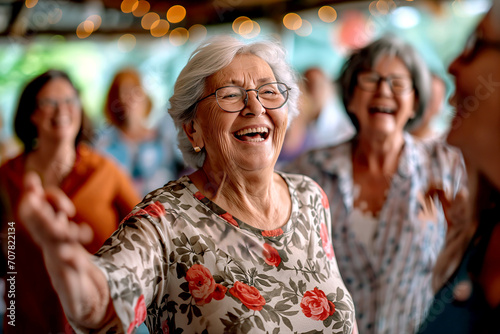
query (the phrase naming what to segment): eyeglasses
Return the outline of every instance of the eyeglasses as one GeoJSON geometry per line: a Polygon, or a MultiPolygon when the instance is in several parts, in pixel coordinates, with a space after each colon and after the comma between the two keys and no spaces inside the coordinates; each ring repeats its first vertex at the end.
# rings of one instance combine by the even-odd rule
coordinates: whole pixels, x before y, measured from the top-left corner
{"type": "Polygon", "coordinates": [[[463,51],[460,57],[466,62],[470,62],[481,48],[489,48],[500,49],[500,41],[494,41],[486,39],[482,36],[484,32],[476,30],[471,34],[467,40],[463,51]]]}
{"type": "Polygon", "coordinates": [[[401,95],[410,92],[413,88],[413,83],[411,77],[402,76],[398,76],[392,75],[384,77],[375,72],[366,72],[358,74],[357,82],[360,88],[366,91],[373,92],[377,90],[381,82],[384,81],[388,83],[390,87],[392,92],[396,95],[401,95]]]}
{"type": "Polygon", "coordinates": [[[55,111],[57,108],[61,108],[62,106],[71,107],[79,107],[80,105],[80,101],[78,97],[74,96],[75,97],[71,97],[60,100],[56,100],[48,98],[39,99],[37,102],[37,106],[40,110],[44,111],[49,112],[55,111]]]}
{"type": "Polygon", "coordinates": [[[290,89],[286,84],[278,82],[273,82],[262,85],[256,89],[249,89],[245,90],[244,88],[237,86],[226,86],[218,88],[215,92],[200,99],[191,106],[193,107],[200,102],[211,96],[215,95],[218,106],[223,110],[227,112],[240,112],[247,106],[248,100],[248,91],[255,91],[258,100],[265,109],[279,109],[288,101],[288,92],[290,89]]]}

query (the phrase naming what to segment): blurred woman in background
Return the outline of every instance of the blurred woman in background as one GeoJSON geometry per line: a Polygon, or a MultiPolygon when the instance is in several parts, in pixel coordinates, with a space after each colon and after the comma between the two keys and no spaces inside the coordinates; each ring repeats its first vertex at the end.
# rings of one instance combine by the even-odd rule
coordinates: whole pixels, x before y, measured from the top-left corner
{"type": "Polygon", "coordinates": [[[294,171],[310,176],[324,189],[331,203],[333,242],[341,273],[355,303],[357,320],[361,333],[413,333],[420,323],[432,299],[430,283],[432,269],[444,241],[446,225],[441,203],[428,195],[429,189],[442,189],[452,198],[464,185],[464,167],[462,158],[458,152],[437,141],[428,144],[414,139],[407,131],[421,120],[429,98],[430,74],[422,59],[410,45],[393,36],[386,36],[353,53],[342,69],[339,81],[345,108],[357,131],[353,139],[339,145],[315,150],[307,153],[286,168],[288,172],[294,171]]]}
{"type": "MultiPolygon", "coordinates": [[[[449,72],[454,76],[456,89],[450,101],[457,111],[446,140],[451,144],[460,148],[463,154],[468,170],[471,205],[468,211],[462,206],[453,205],[449,216],[450,226],[448,233],[446,246],[438,259],[434,273],[433,286],[437,294],[419,333],[424,334],[451,333],[459,334],[466,333],[482,334],[487,333],[500,334],[500,157],[498,153],[500,145],[500,55],[500,4],[497,0],[468,40],[463,51],[450,65],[449,72]]],[[[445,194],[440,194],[446,202],[445,194]]]]}
{"type": "MultiPolygon", "coordinates": [[[[15,225],[19,220],[16,214],[22,193],[24,175],[30,171],[38,174],[44,187],[58,188],[74,203],[75,211],[72,220],[78,224],[86,224],[92,235],[85,246],[89,252],[94,253],[118,226],[119,221],[140,201],[131,181],[121,169],[108,159],[98,154],[84,144],[83,140],[88,133],[84,125],[85,118],[78,93],[67,74],[61,71],[49,70],[32,80],[22,92],[15,117],[15,132],[24,145],[24,152],[0,166],[0,191],[7,202],[3,205],[9,209],[8,220],[1,222],[3,256],[8,257],[8,246],[15,245],[15,268],[2,268],[3,273],[15,271],[15,326],[6,325],[10,318],[4,317],[4,333],[67,333],[71,331],[45,268],[41,250],[21,224],[15,225]],[[15,244],[7,239],[7,231],[12,231],[13,227],[15,231],[15,244]]],[[[11,305],[6,289],[5,297],[6,305],[11,305]]]]}
{"type": "Polygon", "coordinates": [[[116,73],[110,87],[105,106],[105,116],[111,126],[101,133],[95,147],[104,151],[114,157],[128,172],[132,177],[137,190],[143,195],[155,189],[164,185],[166,181],[176,179],[183,166],[182,157],[177,147],[176,131],[170,116],[166,115],[155,121],[151,119],[152,101],[143,88],[139,74],[135,69],[125,68],[116,73]]]}

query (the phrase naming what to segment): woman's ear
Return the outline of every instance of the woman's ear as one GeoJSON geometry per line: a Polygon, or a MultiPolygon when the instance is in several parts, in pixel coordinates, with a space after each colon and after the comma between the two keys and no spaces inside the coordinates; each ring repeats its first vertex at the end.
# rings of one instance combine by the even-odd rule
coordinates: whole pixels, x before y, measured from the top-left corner
{"type": "Polygon", "coordinates": [[[201,134],[201,128],[198,123],[194,120],[190,122],[183,124],[183,129],[192,145],[195,147],[203,148],[204,146],[203,140],[201,134]]]}

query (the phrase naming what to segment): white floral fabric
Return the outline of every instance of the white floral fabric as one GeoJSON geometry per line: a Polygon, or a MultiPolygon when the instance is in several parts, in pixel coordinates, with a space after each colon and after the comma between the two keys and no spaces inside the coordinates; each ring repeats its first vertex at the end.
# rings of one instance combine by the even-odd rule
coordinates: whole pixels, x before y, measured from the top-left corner
{"type": "Polygon", "coordinates": [[[124,219],[120,227],[96,254],[95,262],[103,271],[108,279],[113,304],[120,321],[110,323],[104,331],[133,333],[144,320],[151,333],[355,333],[354,305],[339,273],[330,238],[331,230],[328,200],[317,184],[307,177],[280,173],[288,185],[292,203],[291,217],[283,227],[275,230],[259,230],[231,215],[203,196],[186,175],[151,193],[124,219]]]}
{"type": "Polygon", "coordinates": [[[304,174],[312,178],[323,188],[329,199],[331,206],[334,250],[343,279],[354,300],[357,322],[360,333],[371,334],[413,333],[425,316],[433,296],[431,285],[432,268],[443,245],[447,226],[440,202],[435,198],[430,205],[436,210],[426,210],[425,194],[431,185],[453,195],[466,186],[466,177],[463,159],[459,151],[438,141],[426,142],[417,141],[406,132],[404,136],[405,144],[400,157],[397,171],[390,181],[390,187],[383,206],[376,219],[364,223],[377,225],[368,243],[359,232],[360,226],[353,203],[355,194],[352,173],[352,140],[336,146],[310,151],[286,167],[285,171],[304,174]]]}

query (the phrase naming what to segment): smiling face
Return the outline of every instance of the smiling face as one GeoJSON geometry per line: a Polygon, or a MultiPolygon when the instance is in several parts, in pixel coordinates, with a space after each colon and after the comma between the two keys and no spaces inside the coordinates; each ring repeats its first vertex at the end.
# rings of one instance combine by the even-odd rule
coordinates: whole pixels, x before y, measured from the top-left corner
{"type": "Polygon", "coordinates": [[[47,140],[56,141],[62,140],[74,143],[80,127],[82,120],[81,108],[77,93],[71,84],[65,78],[56,78],[46,83],[39,92],[36,97],[37,103],[37,107],[31,117],[31,120],[37,129],[39,141],[47,140]]]}
{"type": "Polygon", "coordinates": [[[473,52],[467,57],[462,54],[452,62],[448,71],[455,77],[456,90],[449,103],[456,108],[456,115],[451,124],[447,140],[450,144],[459,147],[467,160],[474,163],[481,169],[485,169],[490,163],[491,156],[500,144],[500,68],[497,64],[500,60],[500,28],[494,26],[494,21],[490,12],[478,25],[477,32],[487,41],[496,42],[498,46],[494,47],[476,45],[473,52]]]}
{"type": "MultiPolygon", "coordinates": [[[[268,168],[273,169],[281,149],[287,125],[287,110],[286,103],[282,108],[271,110],[265,109],[257,99],[256,91],[248,91],[248,105],[240,112],[231,113],[222,110],[218,105],[215,96],[210,96],[199,103],[196,116],[192,126],[185,128],[193,146],[198,146],[206,149],[206,158],[203,166],[209,165],[210,169],[218,171],[227,170],[256,171],[268,168]]],[[[226,86],[239,86],[245,89],[256,89],[264,84],[276,81],[271,68],[265,61],[254,55],[245,54],[236,56],[232,62],[222,70],[207,78],[205,96],[213,93],[216,89],[226,86]]]]}
{"type": "Polygon", "coordinates": [[[409,119],[414,116],[415,104],[415,94],[413,89],[404,90],[404,93],[396,94],[392,91],[388,81],[382,79],[375,87],[373,91],[361,88],[360,79],[365,79],[367,82],[376,80],[379,77],[392,78],[393,85],[396,89],[401,84],[405,84],[411,80],[410,72],[401,59],[397,57],[391,57],[383,54],[370,72],[361,72],[358,76],[358,83],[355,88],[353,95],[348,107],[349,111],[357,117],[360,126],[359,133],[360,137],[374,138],[372,136],[390,136],[394,134],[402,134],[405,126],[409,119]]]}

